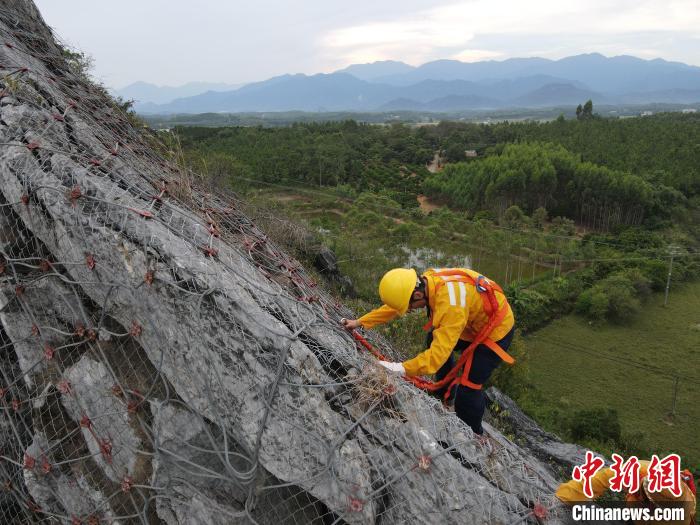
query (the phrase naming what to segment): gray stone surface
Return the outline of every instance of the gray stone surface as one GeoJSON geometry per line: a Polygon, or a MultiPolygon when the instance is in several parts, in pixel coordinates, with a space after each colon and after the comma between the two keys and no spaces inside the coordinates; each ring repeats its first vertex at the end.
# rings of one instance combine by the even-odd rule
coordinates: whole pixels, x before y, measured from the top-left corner
{"type": "Polygon", "coordinates": [[[59,469],[52,465],[48,473],[44,468],[42,458],[46,458],[50,463],[53,459],[52,450],[56,447],[56,443],[51,443],[43,433],[36,432],[34,439],[25,452],[36,460],[34,468],[27,468],[23,470],[24,481],[29,493],[40,508],[44,511],[65,516],[88,516],[95,513],[95,509],[101,509],[101,517],[109,522],[115,517],[111,513],[109,503],[101,492],[93,488],[84,475],[80,474],[76,478],[67,476],[59,469]]]}
{"type": "MultiPolygon", "coordinates": [[[[185,408],[170,404],[152,403],[151,410],[154,415],[153,427],[155,440],[154,447],[157,453],[153,461],[152,486],[162,487],[163,497],[157,501],[157,515],[168,523],[186,524],[198,522],[220,524],[244,521],[244,507],[247,494],[246,487],[230,481],[225,474],[226,467],[222,457],[214,451],[223,449],[222,445],[223,437],[218,429],[204,421],[201,417],[185,408]],[[202,494],[226,494],[221,502],[202,494]],[[193,485],[199,490],[193,491],[193,485]]],[[[243,451],[236,447],[229,451],[232,467],[241,469],[250,468],[250,464],[237,457],[243,451]]]]}
{"type": "Polygon", "coordinates": [[[69,382],[72,390],[70,394],[61,396],[61,401],[68,414],[76,424],[80,424],[82,417],[88,417],[91,424],[89,428],[81,425],[81,432],[91,454],[102,470],[113,481],[118,484],[127,476],[142,482],[143,472],[150,460],[145,454],[139,452],[145,449],[134,415],[128,412],[125,401],[112,394],[114,378],[104,363],[96,361],[84,355],[79,361],[64,372],[63,379],[69,382]],[[99,440],[109,440],[112,449],[110,454],[102,453],[99,440]]]}
{"type": "MultiPolygon", "coordinates": [[[[24,411],[15,411],[12,405],[12,400],[26,396],[26,383],[19,379],[11,388],[6,386],[11,384],[13,379],[21,375],[17,358],[14,348],[1,323],[0,324],[0,374],[0,387],[6,390],[0,397],[0,408],[3,412],[0,418],[0,449],[5,456],[12,457],[19,457],[33,438],[33,431],[24,411]]],[[[0,469],[0,486],[4,487],[6,483],[15,484],[22,476],[20,466],[5,462],[4,468],[0,469]]],[[[17,495],[5,490],[0,490],[0,508],[7,508],[15,502],[17,495]]]]}

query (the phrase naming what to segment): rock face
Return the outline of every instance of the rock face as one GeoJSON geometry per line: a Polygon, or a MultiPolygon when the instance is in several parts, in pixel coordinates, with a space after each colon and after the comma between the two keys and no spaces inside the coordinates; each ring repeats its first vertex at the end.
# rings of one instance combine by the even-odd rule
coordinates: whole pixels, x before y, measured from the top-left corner
{"type": "MultiPolygon", "coordinates": [[[[177,167],[153,137],[138,130],[110,99],[69,64],[31,2],[1,0],[0,9],[0,155],[0,317],[3,352],[0,361],[2,459],[0,463],[1,522],[148,523],[510,523],[559,522],[563,513],[552,496],[557,483],[549,467],[489,427],[489,439],[477,440],[470,430],[436,401],[414,387],[377,369],[369,357],[338,324],[349,313],[317,288],[298,263],[283,253],[240,211],[236,199],[199,191],[196,177],[177,167]]],[[[374,340],[386,355],[400,357],[380,341],[374,340]]]]}
{"type": "Polygon", "coordinates": [[[356,297],[356,292],[352,280],[347,276],[342,274],[339,270],[335,253],[326,246],[321,246],[315,256],[314,261],[314,265],[332,284],[336,284],[339,288],[344,297],[356,297]]]}
{"type": "Polygon", "coordinates": [[[543,430],[536,422],[526,415],[514,401],[495,387],[491,387],[485,392],[491,405],[491,413],[496,414],[492,419],[496,421],[500,428],[505,428],[510,433],[514,434],[518,443],[543,461],[561,470],[563,476],[568,478],[574,466],[584,464],[586,449],[575,444],[565,443],[552,434],[543,430]]]}

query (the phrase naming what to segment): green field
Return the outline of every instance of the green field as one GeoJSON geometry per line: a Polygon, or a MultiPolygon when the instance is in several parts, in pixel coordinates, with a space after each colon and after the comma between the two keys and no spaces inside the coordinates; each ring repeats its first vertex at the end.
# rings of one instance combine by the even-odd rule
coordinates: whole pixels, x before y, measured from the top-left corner
{"type": "Polygon", "coordinates": [[[612,408],[617,410],[623,433],[644,435],[635,438],[641,447],[660,454],[671,451],[679,453],[687,464],[700,465],[700,332],[700,282],[672,287],[668,307],[663,306],[663,294],[653,295],[636,318],[623,327],[610,324],[593,325],[573,314],[556,321],[526,338],[528,373],[533,390],[526,408],[553,429],[557,430],[556,414],[591,408],[612,408]],[[675,380],[674,375],[679,375],[675,416],[671,416],[675,380]],[[657,373],[654,369],[662,369],[664,373],[657,373]]]}

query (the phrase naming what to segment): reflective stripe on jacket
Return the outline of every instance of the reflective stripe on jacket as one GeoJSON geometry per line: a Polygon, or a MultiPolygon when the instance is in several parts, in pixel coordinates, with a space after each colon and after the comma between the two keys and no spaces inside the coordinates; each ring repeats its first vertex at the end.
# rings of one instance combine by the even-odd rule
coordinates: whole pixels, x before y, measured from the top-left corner
{"type": "MultiPolygon", "coordinates": [[[[430,308],[433,331],[433,340],[430,347],[413,358],[403,363],[407,376],[434,374],[446,362],[459,339],[470,341],[488,322],[489,318],[484,310],[482,297],[472,284],[460,282],[451,282],[433,274],[446,269],[430,269],[422,275],[427,281],[428,304],[430,308]]],[[[359,319],[362,326],[368,329],[396,318],[399,313],[384,304],[359,319]]],[[[495,328],[490,337],[494,341],[501,339],[510,331],[514,324],[514,318],[511,308],[507,305],[508,311],[502,322],[495,328]]],[[[507,304],[507,299],[501,292],[495,292],[499,305],[507,304]]],[[[476,279],[480,274],[474,270],[458,268],[472,275],[476,279]]]]}

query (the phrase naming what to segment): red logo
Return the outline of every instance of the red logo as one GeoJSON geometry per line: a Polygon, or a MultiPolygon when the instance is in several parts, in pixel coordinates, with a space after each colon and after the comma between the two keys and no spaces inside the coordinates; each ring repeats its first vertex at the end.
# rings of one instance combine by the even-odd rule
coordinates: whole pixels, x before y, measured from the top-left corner
{"type": "Polygon", "coordinates": [[[591,478],[604,466],[604,459],[597,457],[591,452],[587,450],[585,458],[585,461],[583,465],[574,467],[572,474],[573,480],[583,483],[583,489],[584,495],[588,498],[593,498],[594,496],[592,488],[591,478]]]}
{"type": "Polygon", "coordinates": [[[640,487],[640,477],[639,479],[640,465],[639,461],[636,456],[632,456],[625,462],[622,457],[617,454],[613,453],[612,456],[614,462],[610,467],[614,474],[609,483],[611,491],[620,492],[625,489],[630,493],[634,493],[638,491],[640,487]]]}
{"type": "Polygon", "coordinates": [[[649,480],[648,491],[653,493],[662,491],[664,489],[669,489],[672,494],[676,497],[680,496],[682,492],[680,483],[681,469],[681,457],[677,454],[670,454],[661,460],[654,454],[648,469],[648,476],[649,480]]]}

